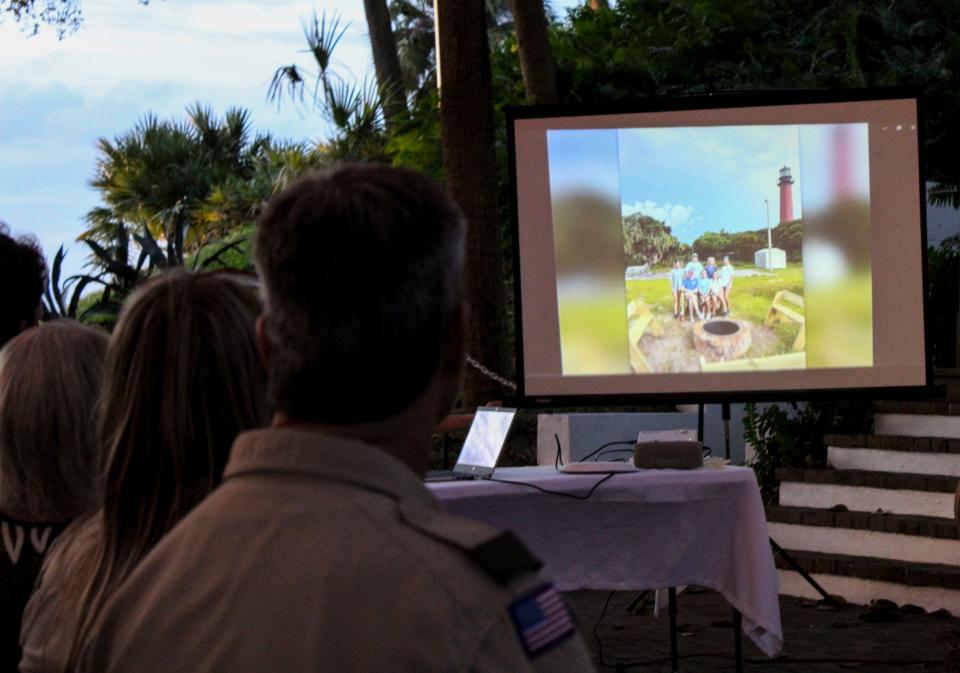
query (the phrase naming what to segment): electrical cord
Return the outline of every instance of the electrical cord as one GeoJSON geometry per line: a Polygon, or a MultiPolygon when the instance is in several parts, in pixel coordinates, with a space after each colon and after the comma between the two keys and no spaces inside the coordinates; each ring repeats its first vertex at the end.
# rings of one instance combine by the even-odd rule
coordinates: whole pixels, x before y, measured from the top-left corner
{"type": "Polygon", "coordinates": [[[487,480],[502,483],[528,487],[549,494],[580,500],[585,500],[589,499],[601,484],[613,477],[617,473],[611,472],[594,483],[586,494],[577,494],[551,490],[544,488],[532,483],[513,480],[498,479],[492,477],[487,480]]]}
{"type": "MultiPolygon", "coordinates": [[[[594,460],[595,462],[599,462],[601,456],[610,453],[617,453],[628,452],[633,453],[636,449],[631,447],[632,448],[619,448],[607,449],[597,454],[594,460]]],[[[625,460],[622,462],[626,462],[625,460]]]]}
{"type": "Polygon", "coordinates": [[[636,440],[623,440],[621,441],[615,441],[606,443],[596,449],[580,459],[578,462],[584,462],[597,454],[604,449],[612,446],[623,445],[627,445],[636,446],[636,440]]]}
{"type": "Polygon", "coordinates": [[[608,667],[611,666],[604,661],[603,644],[598,632],[599,627],[606,613],[615,591],[611,591],[608,595],[603,606],[601,613],[594,625],[592,631],[598,650],[598,657],[602,666],[608,667]]]}
{"type": "MultiPolygon", "coordinates": [[[[615,472],[610,472],[593,484],[586,494],[577,494],[551,490],[532,483],[514,480],[506,480],[493,477],[488,478],[489,481],[528,487],[544,493],[580,500],[588,500],[601,484],[608,480],[616,474],[615,472]]],[[[603,445],[577,462],[585,462],[587,458],[595,455],[602,450],[618,444],[632,444],[635,442],[631,441],[624,441],[610,442],[603,445]]],[[[561,457],[562,449],[558,434],[554,433],[557,450],[555,461],[555,470],[564,465],[561,457]]],[[[624,451],[627,449],[618,449],[624,451]]]]}

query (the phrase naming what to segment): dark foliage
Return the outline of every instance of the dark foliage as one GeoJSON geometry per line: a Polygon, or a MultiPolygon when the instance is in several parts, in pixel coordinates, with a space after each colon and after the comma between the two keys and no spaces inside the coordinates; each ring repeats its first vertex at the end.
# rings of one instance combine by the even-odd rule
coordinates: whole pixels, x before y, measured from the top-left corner
{"type": "Polygon", "coordinates": [[[936,367],[958,367],[957,351],[958,309],[960,309],[960,235],[955,235],[943,241],[937,248],[929,248],[927,266],[928,273],[927,284],[928,319],[927,324],[932,361],[936,367]]]}
{"type": "Polygon", "coordinates": [[[570,11],[570,25],[555,25],[553,35],[554,55],[557,61],[561,97],[571,101],[597,101],[653,95],[699,93],[735,90],[824,88],[913,85],[925,93],[926,155],[928,176],[941,185],[935,197],[960,207],[960,161],[960,33],[960,13],[954,0],[906,0],[894,3],[887,0],[741,0],[735,3],[718,0],[621,0],[608,9],[595,11],[585,6],[570,11]]]}
{"type": "Polygon", "coordinates": [[[777,500],[777,484],[774,473],[779,467],[817,468],[826,466],[827,451],[823,439],[826,434],[868,434],[872,432],[873,418],[871,403],[867,401],[830,401],[790,402],[785,408],[773,403],[761,411],[752,403],[746,405],[744,418],[745,440],[754,447],[755,454],[750,464],[754,468],[764,501],[772,503],[777,500]]]}

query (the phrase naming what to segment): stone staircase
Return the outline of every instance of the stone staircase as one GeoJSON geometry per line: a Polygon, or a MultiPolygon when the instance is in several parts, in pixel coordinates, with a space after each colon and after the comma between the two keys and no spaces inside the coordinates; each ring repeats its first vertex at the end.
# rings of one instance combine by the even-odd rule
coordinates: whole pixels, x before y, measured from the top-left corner
{"type": "MultiPolygon", "coordinates": [[[[954,494],[960,481],[960,402],[947,401],[875,402],[875,435],[827,435],[829,469],[781,469],[777,474],[780,484],[779,504],[766,509],[770,536],[830,593],[844,597],[849,603],[866,604],[881,598],[922,607],[929,611],[944,609],[960,616],[960,529],[954,519],[954,494]]],[[[777,561],[781,594],[819,599],[819,594],[780,557],[777,561]]]]}

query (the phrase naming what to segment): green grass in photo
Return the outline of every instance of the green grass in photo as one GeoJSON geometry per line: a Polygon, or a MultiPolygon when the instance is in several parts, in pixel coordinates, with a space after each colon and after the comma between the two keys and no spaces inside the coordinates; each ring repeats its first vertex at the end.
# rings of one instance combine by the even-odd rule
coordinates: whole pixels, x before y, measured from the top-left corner
{"type": "Polygon", "coordinates": [[[561,338],[561,357],[564,374],[624,373],[629,371],[629,357],[626,336],[627,325],[625,307],[617,303],[599,302],[589,298],[576,299],[566,298],[559,303],[559,323],[561,338]]]}
{"type": "MultiPolygon", "coordinates": [[[[740,319],[759,325],[763,324],[777,291],[784,290],[803,296],[803,266],[798,264],[791,264],[787,268],[769,271],[759,270],[763,275],[745,277],[735,276],[730,296],[731,302],[730,318],[740,319]]],[[[640,299],[649,307],[656,317],[668,319],[673,317],[673,296],[668,278],[634,279],[626,281],[627,302],[640,299]]],[[[789,352],[800,328],[797,323],[775,323],[771,328],[780,342],[777,352],[789,352]]],[[[803,315],[804,308],[791,306],[792,310],[803,315]]],[[[737,267],[741,271],[747,269],[757,270],[753,267],[737,267]]]]}

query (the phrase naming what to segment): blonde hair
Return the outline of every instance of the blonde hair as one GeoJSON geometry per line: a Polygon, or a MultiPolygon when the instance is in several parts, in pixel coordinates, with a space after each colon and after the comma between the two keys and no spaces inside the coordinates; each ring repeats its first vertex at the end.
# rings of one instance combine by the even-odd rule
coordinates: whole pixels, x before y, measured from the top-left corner
{"type": "Polygon", "coordinates": [[[59,320],[26,330],[8,342],[0,352],[0,509],[14,515],[40,521],[66,521],[91,509],[97,505],[96,481],[99,463],[96,423],[96,405],[101,389],[108,338],[103,331],[66,320],[59,320]]]}
{"type": "Polygon", "coordinates": [[[229,273],[197,273],[175,270],[149,280],[127,300],[110,341],[101,411],[100,435],[105,449],[102,510],[92,525],[99,525],[90,556],[77,566],[72,585],[64,591],[63,602],[77,601],[79,619],[65,670],[72,670],[82,644],[106,600],[156,542],[219,483],[234,439],[240,432],[267,424],[269,417],[266,401],[266,375],[256,346],[255,323],[261,306],[251,278],[229,273]]]}

